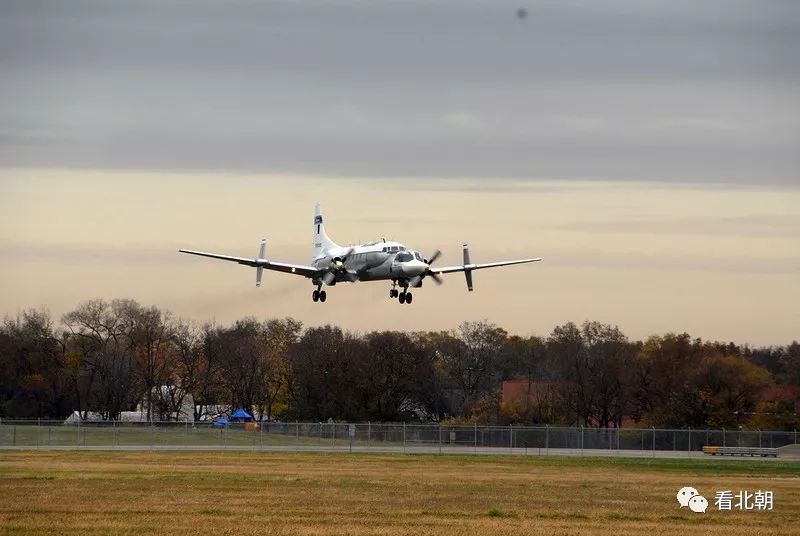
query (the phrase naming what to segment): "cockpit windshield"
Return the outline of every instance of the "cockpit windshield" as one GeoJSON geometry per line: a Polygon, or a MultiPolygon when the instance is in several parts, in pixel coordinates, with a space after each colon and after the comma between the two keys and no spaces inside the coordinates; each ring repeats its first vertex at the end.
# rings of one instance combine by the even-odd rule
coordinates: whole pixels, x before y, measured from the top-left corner
{"type": "Polygon", "coordinates": [[[414,252],[414,257],[419,261],[423,261],[423,259],[420,253],[418,252],[414,252]]]}
{"type": "Polygon", "coordinates": [[[405,262],[413,260],[414,256],[411,253],[407,252],[401,252],[396,255],[395,260],[398,262],[405,262]]]}

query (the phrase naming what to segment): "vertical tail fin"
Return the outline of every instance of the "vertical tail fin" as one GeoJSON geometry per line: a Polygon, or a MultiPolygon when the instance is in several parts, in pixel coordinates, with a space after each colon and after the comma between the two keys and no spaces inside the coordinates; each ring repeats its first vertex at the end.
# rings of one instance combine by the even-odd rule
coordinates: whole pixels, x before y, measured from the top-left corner
{"type": "Polygon", "coordinates": [[[315,207],[314,226],[314,258],[324,255],[327,250],[340,247],[329,238],[325,230],[321,208],[321,206],[318,202],[315,207]]]}

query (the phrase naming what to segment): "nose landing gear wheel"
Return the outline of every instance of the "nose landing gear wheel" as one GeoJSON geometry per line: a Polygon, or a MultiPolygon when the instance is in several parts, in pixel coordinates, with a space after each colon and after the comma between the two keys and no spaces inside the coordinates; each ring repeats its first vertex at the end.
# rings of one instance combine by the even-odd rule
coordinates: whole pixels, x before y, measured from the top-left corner
{"type": "Polygon", "coordinates": [[[390,290],[389,294],[390,298],[394,298],[398,297],[399,292],[395,289],[390,289],[390,290]]]}
{"type": "Polygon", "coordinates": [[[323,290],[319,292],[319,298],[320,302],[325,302],[326,300],[326,291],[323,290]]]}

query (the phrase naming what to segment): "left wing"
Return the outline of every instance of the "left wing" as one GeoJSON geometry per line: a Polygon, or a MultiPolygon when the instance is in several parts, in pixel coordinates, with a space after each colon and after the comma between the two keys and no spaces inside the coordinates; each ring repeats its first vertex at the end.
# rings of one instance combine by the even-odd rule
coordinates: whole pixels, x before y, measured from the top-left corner
{"type": "Polygon", "coordinates": [[[519,264],[542,261],[542,258],[527,258],[529,259],[524,259],[475,264],[469,264],[458,266],[454,266],[438,268],[431,268],[431,272],[432,272],[438,275],[455,272],[470,271],[480,269],[519,264]]]}
{"type": "Polygon", "coordinates": [[[238,257],[218,254],[184,249],[179,249],[178,252],[200,256],[229,261],[248,266],[253,267],[311,277],[320,275],[323,271],[311,266],[293,264],[271,261],[261,258],[256,259],[252,258],[238,257]]]}
{"type": "Polygon", "coordinates": [[[465,243],[463,246],[463,264],[459,266],[454,266],[439,268],[429,268],[429,272],[437,283],[441,283],[437,276],[448,273],[459,272],[464,272],[466,282],[469,292],[473,291],[472,271],[481,269],[543,261],[542,258],[530,258],[495,262],[475,264],[470,261],[469,245],[465,243]]]}

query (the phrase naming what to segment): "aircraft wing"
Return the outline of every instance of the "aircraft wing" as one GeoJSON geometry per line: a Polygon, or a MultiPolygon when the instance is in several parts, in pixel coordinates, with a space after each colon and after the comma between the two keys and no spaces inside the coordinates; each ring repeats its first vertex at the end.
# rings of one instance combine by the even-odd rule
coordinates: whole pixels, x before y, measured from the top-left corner
{"type": "Polygon", "coordinates": [[[519,264],[542,261],[542,258],[529,258],[527,259],[521,259],[486,263],[474,264],[468,264],[456,266],[444,267],[434,267],[430,269],[431,272],[438,275],[456,272],[462,272],[495,267],[519,264]]]}
{"type": "Polygon", "coordinates": [[[264,259],[259,259],[224,255],[212,253],[183,249],[179,249],[178,252],[228,261],[248,266],[253,267],[311,277],[319,275],[323,272],[312,266],[307,266],[271,261],[264,259]]]}

